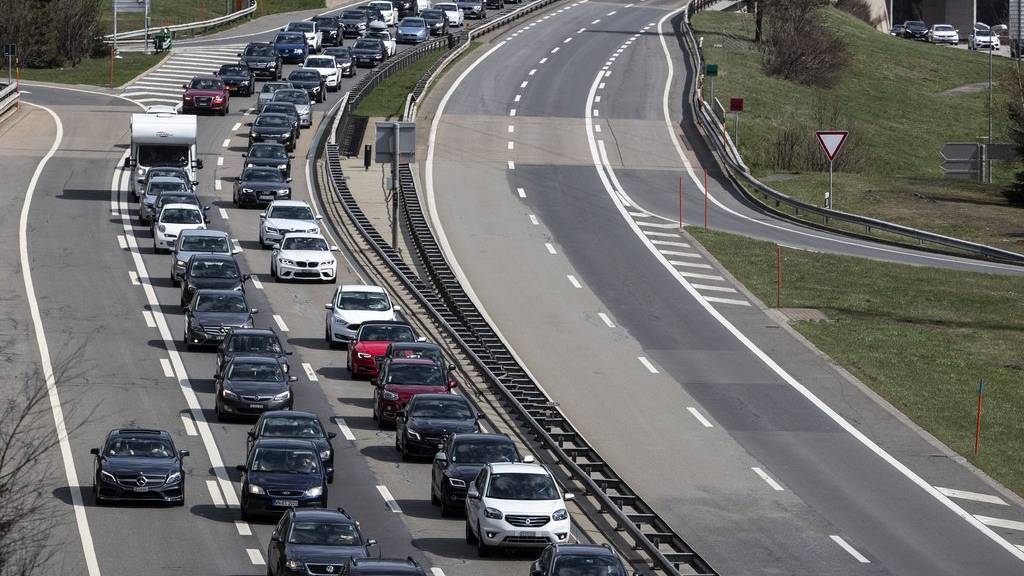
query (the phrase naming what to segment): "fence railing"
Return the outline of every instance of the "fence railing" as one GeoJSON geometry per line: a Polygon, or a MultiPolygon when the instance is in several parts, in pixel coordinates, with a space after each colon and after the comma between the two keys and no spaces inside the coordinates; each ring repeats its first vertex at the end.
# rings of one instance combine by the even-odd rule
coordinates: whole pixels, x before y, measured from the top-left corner
{"type": "Polygon", "coordinates": [[[860,215],[825,208],[799,200],[776,190],[760,181],[751,174],[729,134],[716,115],[712,104],[704,100],[701,89],[704,78],[704,69],[700,43],[695,37],[689,24],[691,16],[713,2],[708,0],[696,0],[688,5],[686,10],[672,21],[675,33],[681,37],[680,45],[689,57],[690,77],[687,99],[691,114],[684,115],[696,124],[721,161],[726,175],[730,177],[740,192],[765,210],[777,216],[814,227],[870,240],[970,258],[1024,265],[1024,255],[1010,251],[860,215]]]}
{"type": "MultiPolygon", "coordinates": [[[[250,4],[244,9],[212,19],[169,26],[165,27],[171,32],[203,30],[225,24],[252,14],[257,10],[257,0],[250,0],[250,4]]],[[[147,29],[139,29],[130,31],[118,32],[116,36],[116,40],[120,41],[124,40],[145,38],[147,29]]],[[[104,41],[111,44],[115,40],[115,34],[110,34],[103,37],[104,41]]],[[[158,28],[150,27],[149,32],[151,36],[158,28]]]]}
{"type": "Polygon", "coordinates": [[[12,84],[7,84],[0,88],[0,119],[11,108],[17,105],[19,100],[20,95],[17,84],[11,83],[12,84]]]}

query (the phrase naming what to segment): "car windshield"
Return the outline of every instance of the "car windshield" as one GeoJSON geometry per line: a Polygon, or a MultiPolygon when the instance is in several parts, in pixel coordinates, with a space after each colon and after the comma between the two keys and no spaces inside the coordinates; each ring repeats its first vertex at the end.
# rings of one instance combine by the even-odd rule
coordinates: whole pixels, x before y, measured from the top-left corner
{"type": "Polygon", "coordinates": [[[297,113],[293,104],[284,102],[272,102],[266,104],[263,109],[262,113],[283,114],[294,117],[297,113]]]}
{"type": "Polygon", "coordinates": [[[275,40],[275,43],[288,44],[296,44],[305,42],[305,38],[303,34],[299,34],[293,33],[290,34],[286,33],[281,33],[283,34],[278,34],[275,40]]]}
{"type": "Polygon", "coordinates": [[[161,194],[167,192],[175,192],[186,193],[187,191],[184,182],[178,181],[150,181],[148,193],[151,194],[161,194]]]}
{"type": "Polygon", "coordinates": [[[205,259],[197,259],[192,263],[191,270],[191,276],[199,278],[236,279],[240,277],[239,271],[234,261],[226,259],[219,259],[215,260],[205,259]]]}
{"type": "Polygon", "coordinates": [[[256,363],[234,362],[231,366],[228,378],[234,380],[262,381],[263,382],[279,382],[283,380],[283,372],[280,365],[276,362],[270,363],[256,363]]]}
{"type": "Polygon", "coordinates": [[[281,146],[273,146],[268,145],[264,146],[254,146],[248,151],[248,158],[273,159],[279,159],[284,160],[288,159],[287,151],[281,146]]]}
{"type": "Polygon", "coordinates": [[[983,37],[987,37],[994,36],[994,35],[991,31],[991,30],[986,29],[984,30],[979,30],[975,32],[976,36],[983,37]]]}
{"type": "Polygon", "coordinates": [[[922,28],[926,27],[925,23],[922,21],[909,21],[906,23],[906,27],[911,28],[922,28]]]}
{"type": "Polygon", "coordinates": [[[390,35],[386,32],[371,32],[367,33],[365,37],[370,38],[374,38],[382,40],[389,40],[391,39],[390,35]]]}
{"type": "Polygon", "coordinates": [[[255,126],[264,127],[287,127],[292,123],[287,117],[267,115],[260,115],[255,121],[255,126]]]}
{"type": "Polygon", "coordinates": [[[439,10],[446,11],[457,11],[458,9],[457,4],[441,3],[439,4],[435,4],[434,7],[439,10]]]}
{"type": "Polygon", "coordinates": [[[337,17],[331,16],[318,16],[313,18],[313,21],[317,23],[319,27],[331,27],[336,26],[337,17]]]}
{"type": "Polygon", "coordinates": [[[275,52],[272,46],[255,46],[251,45],[246,48],[244,55],[246,56],[269,57],[275,56],[275,52]]]}
{"type": "Polygon", "coordinates": [[[261,435],[266,437],[309,438],[322,438],[325,436],[318,420],[314,418],[290,416],[277,416],[264,419],[261,431],[261,435]]]}
{"type": "Polygon", "coordinates": [[[329,251],[328,245],[323,238],[305,237],[286,237],[281,246],[282,250],[311,251],[329,251]]]}
{"type": "Polygon", "coordinates": [[[296,522],[292,525],[288,543],[323,546],[355,546],[361,544],[358,530],[354,524],[342,523],[296,522]]]}
{"type": "Polygon", "coordinates": [[[172,458],[176,455],[173,446],[167,439],[151,436],[142,436],[120,435],[109,442],[104,452],[107,456],[116,457],[172,458]]]}
{"type": "Polygon", "coordinates": [[[198,296],[195,309],[198,312],[248,313],[248,307],[243,296],[234,294],[202,294],[198,296]]]}
{"type": "Polygon", "coordinates": [[[402,20],[401,27],[406,28],[421,28],[425,26],[425,21],[421,18],[407,18],[402,20]]]}
{"type": "Polygon", "coordinates": [[[351,51],[349,47],[337,47],[327,49],[324,53],[331,56],[335,57],[335,59],[346,57],[351,57],[351,51]]]}
{"type": "Polygon", "coordinates": [[[295,70],[289,74],[289,81],[319,81],[320,77],[319,72],[306,70],[295,70]]]}
{"type": "Polygon", "coordinates": [[[947,25],[937,25],[933,28],[937,31],[949,32],[954,30],[953,26],[947,25]]]}
{"type": "Polygon", "coordinates": [[[222,80],[218,79],[198,78],[194,78],[190,84],[190,89],[203,90],[224,90],[224,84],[222,80]]]}
{"type": "Polygon", "coordinates": [[[287,31],[304,32],[314,32],[315,23],[308,21],[303,21],[301,22],[293,22],[289,23],[287,27],[287,31]]]}
{"type": "Polygon", "coordinates": [[[619,563],[613,558],[606,556],[595,556],[569,555],[567,556],[557,556],[551,573],[552,576],[625,576],[619,563]]]}
{"type": "Polygon", "coordinates": [[[367,5],[382,11],[389,11],[393,9],[391,2],[371,2],[367,5]]]}
{"type": "Polygon", "coordinates": [[[151,145],[141,144],[138,148],[138,164],[141,166],[168,166],[183,167],[187,165],[189,154],[189,147],[185,145],[151,145]]]}
{"type": "Polygon", "coordinates": [[[309,101],[308,94],[304,91],[300,92],[291,90],[286,91],[282,90],[274,95],[274,100],[288,102],[299,105],[309,105],[309,101]]]}
{"type": "Polygon", "coordinates": [[[180,208],[166,208],[161,213],[159,221],[166,224],[199,224],[203,222],[202,214],[199,210],[180,208]]]}
{"type": "Polygon", "coordinates": [[[358,336],[359,340],[370,341],[389,341],[412,342],[415,338],[411,328],[407,326],[399,325],[386,325],[378,324],[376,325],[364,325],[361,329],[358,336]]]}
{"type": "Polygon", "coordinates": [[[485,464],[489,463],[516,462],[520,460],[514,445],[509,441],[502,442],[486,441],[457,441],[453,450],[452,461],[459,463],[485,464]]]}
{"type": "Polygon", "coordinates": [[[246,181],[285,182],[284,178],[279,170],[272,168],[248,168],[243,171],[242,180],[246,181]]]}
{"type": "Polygon", "coordinates": [[[545,474],[523,473],[501,473],[492,475],[488,487],[486,497],[505,500],[555,500],[560,497],[557,489],[551,477],[545,474]]]}
{"type": "Polygon", "coordinates": [[[194,235],[187,235],[182,236],[179,250],[189,252],[220,253],[227,253],[231,251],[226,237],[217,237],[194,235]]]}
{"type": "Polygon", "coordinates": [[[341,292],[337,300],[337,308],[344,310],[355,310],[386,311],[390,309],[390,304],[385,294],[378,292],[365,292],[345,291],[341,292]]]}
{"type": "Polygon", "coordinates": [[[319,58],[311,58],[307,59],[304,65],[310,68],[334,68],[336,65],[332,58],[317,57],[319,58]]]}
{"type": "Polygon", "coordinates": [[[405,348],[396,346],[392,351],[391,356],[393,358],[429,359],[439,364],[443,364],[443,357],[441,351],[435,348],[405,348]]]}
{"type": "Polygon", "coordinates": [[[180,203],[198,205],[198,200],[194,194],[175,192],[162,192],[159,197],[158,206],[161,208],[168,204],[180,203]]]}
{"type": "Polygon", "coordinates": [[[380,44],[378,40],[364,39],[358,40],[354,46],[355,49],[370,50],[376,50],[380,48],[380,44]]]}
{"type": "Polygon", "coordinates": [[[438,366],[434,364],[391,364],[388,369],[387,376],[385,384],[434,386],[437,387],[447,385],[444,371],[438,366]]]}
{"type": "Polygon", "coordinates": [[[306,206],[275,206],[270,209],[267,214],[268,218],[297,220],[314,220],[314,216],[310,208],[306,206]]]}
{"type": "Polygon", "coordinates": [[[156,167],[150,169],[147,173],[147,178],[151,179],[159,177],[171,177],[180,179],[184,182],[188,178],[187,174],[181,168],[160,167],[156,167]]]}
{"type": "Polygon", "coordinates": [[[313,474],[319,472],[319,465],[315,455],[312,451],[304,450],[273,448],[259,448],[254,455],[251,470],[261,472],[303,474],[313,474]]]}
{"type": "Polygon", "coordinates": [[[248,75],[248,68],[243,66],[235,65],[222,65],[219,71],[219,75],[248,75]]]}
{"type": "Polygon", "coordinates": [[[289,84],[283,83],[268,83],[264,84],[261,90],[262,93],[273,93],[278,90],[283,89],[290,88],[289,84]]]}
{"type": "Polygon", "coordinates": [[[263,353],[267,352],[276,353],[281,353],[282,349],[278,338],[274,335],[256,334],[235,334],[230,339],[227,348],[228,352],[239,353],[263,353]]]}
{"type": "Polygon", "coordinates": [[[464,399],[453,396],[452,398],[436,399],[417,401],[409,410],[409,416],[424,418],[455,419],[469,419],[473,417],[473,413],[464,399]]]}
{"type": "Polygon", "coordinates": [[[420,15],[423,19],[429,21],[436,20],[440,20],[444,18],[443,12],[435,10],[422,11],[420,15]]]}

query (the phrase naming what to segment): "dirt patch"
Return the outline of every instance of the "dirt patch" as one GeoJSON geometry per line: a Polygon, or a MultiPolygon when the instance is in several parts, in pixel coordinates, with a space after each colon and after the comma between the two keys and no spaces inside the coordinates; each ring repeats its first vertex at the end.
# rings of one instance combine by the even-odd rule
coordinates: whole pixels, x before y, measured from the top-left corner
{"type": "MultiPolygon", "coordinates": [[[[939,94],[942,96],[958,96],[972,94],[982,92],[987,90],[989,86],[988,82],[981,82],[977,83],[973,83],[960,86],[950,89],[939,94]]],[[[993,82],[993,86],[996,86],[998,83],[993,82]]]]}

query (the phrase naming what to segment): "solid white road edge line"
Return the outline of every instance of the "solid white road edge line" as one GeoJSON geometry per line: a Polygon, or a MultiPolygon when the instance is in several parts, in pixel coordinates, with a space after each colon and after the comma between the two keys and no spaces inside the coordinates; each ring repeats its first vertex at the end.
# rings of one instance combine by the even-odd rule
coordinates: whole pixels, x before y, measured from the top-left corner
{"type": "Polygon", "coordinates": [[[402,513],[402,510],[387,487],[383,485],[378,485],[376,488],[384,500],[387,507],[394,513],[402,513]]]}
{"type": "Polygon", "coordinates": [[[842,538],[837,535],[830,535],[830,539],[831,539],[859,562],[864,564],[871,563],[869,559],[855,549],[842,538]]]}
{"type": "Polygon", "coordinates": [[[655,367],[650,361],[650,360],[643,356],[639,356],[638,359],[640,362],[650,373],[655,374],[660,373],[655,367]]]}
{"type": "Polygon", "coordinates": [[[762,468],[758,467],[752,467],[752,470],[774,490],[777,491],[784,491],[784,489],[781,484],[780,484],[765,472],[762,468]]]}
{"type": "Polygon", "coordinates": [[[82,545],[87,573],[91,576],[99,576],[100,572],[86,512],[83,502],[82,491],[75,466],[46,337],[35,292],[30,259],[28,252],[27,231],[28,219],[35,190],[43,170],[60,146],[63,138],[63,126],[59,117],[52,109],[36,104],[25,102],[49,113],[56,126],[55,138],[48,151],[39,161],[27,187],[19,222],[19,248],[22,274],[41,363],[60,453],[71,498],[77,527],[82,545]]]}
{"type": "Polygon", "coordinates": [[[615,325],[607,314],[601,312],[597,314],[601,320],[605,323],[607,327],[611,328],[615,328],[615,325]]]}
{"type": "Polygon", "coordinates": [[[713,426],[709,420],[702,414],[701,414],[697,408],[693,407],[687,407],[687,409],[704,427],[708,428],[712,428],[713,426]]]}

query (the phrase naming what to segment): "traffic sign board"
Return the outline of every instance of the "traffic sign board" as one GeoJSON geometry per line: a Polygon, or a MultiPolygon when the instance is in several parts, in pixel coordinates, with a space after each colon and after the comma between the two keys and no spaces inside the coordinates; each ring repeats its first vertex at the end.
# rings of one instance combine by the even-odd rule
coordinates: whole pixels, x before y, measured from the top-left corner
{"type": "Polygon", "coordinates": [[[744,108],[744,98],[739,98],[734,97],[730,99],[730,112],[742,112],[744,108]]]}
{"type": "Polygon", "coordinates": [[[3,49],[4,50],[3,55],[12,57],[17,55],[16,48],[16,44],[4,44],[3,49]]]}
{"type": "Polygon", "coordinates": [[[716,77],[718,74],[718,64],[706,64],[705,69],[705,75],[708,77],[716,77]]]}
{"type": "Polygon", "coordinates": [[[943,145],[941,152],[943,159],[948,160],[972,160],[977,161],[981,155],[981,144],[977,143],[948,143],[943,145]]]}
{"type": "Polygon", "coordinates": [[[815,133],[820,146],[823,151],[830,162],[836,158],[844,143],[848,135],[848,131],[816,131],[815,133]]]}

